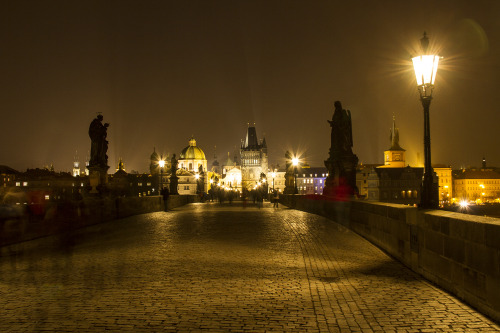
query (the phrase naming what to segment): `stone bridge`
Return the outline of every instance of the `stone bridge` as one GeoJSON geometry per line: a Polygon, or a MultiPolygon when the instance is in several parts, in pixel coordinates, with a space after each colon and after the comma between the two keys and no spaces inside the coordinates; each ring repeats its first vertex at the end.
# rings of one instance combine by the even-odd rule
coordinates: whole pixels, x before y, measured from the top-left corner
{"type": "Polygon", "coordinates": [[[3,247],[0,254],[0,302],[1,306],[0,331],[99,331],[138,332],[143,331],[194,332],[202,330],[217,332],[421,332],[500,331],[497,324],[454,297],[438,288],[345,227],[320,216],[283,207],[277,209],[266,203],[262,208],[249,204],[192,203],[168,212],[155,212],[125,218],[83,228],[76,231],[3,247]]]}

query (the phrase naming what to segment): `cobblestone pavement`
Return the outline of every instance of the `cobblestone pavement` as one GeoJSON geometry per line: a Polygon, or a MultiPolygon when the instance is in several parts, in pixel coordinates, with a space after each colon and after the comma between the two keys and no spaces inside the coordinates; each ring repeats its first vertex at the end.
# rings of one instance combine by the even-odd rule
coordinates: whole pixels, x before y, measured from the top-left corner
{"type": "Polygon", "coordinates": [[[101,331],[134,332],[149,331],[194,332],[202,330],[217,332],[421,332],[500,331],[497,325],[458,300],[433,286],[358,236],[331,221],[315,215],[288,209],[274,209],[268,204],[263,208],[208,204],[193,204],[168,212],[158,212],[115,221],[87,228],[70,237],[51,237],[0,249],[0,332],[39,331],[101,331]]]}

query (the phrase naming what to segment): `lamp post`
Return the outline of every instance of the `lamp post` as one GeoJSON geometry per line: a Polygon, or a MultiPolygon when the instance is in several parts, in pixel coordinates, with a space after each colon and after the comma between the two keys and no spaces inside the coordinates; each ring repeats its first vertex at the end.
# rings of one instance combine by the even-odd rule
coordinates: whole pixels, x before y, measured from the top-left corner
{"type": "Polygon", "coordinates": [[[273,179],[273,192],[274,194],[275,186],[274,188],[275,182],[276,173],[274,170],[271,174],[273,179]]]}
{"type": "Polygon", "coordinates": [[[195,177],[197,186],[197,190],[196,192],[197,194],[201,193],[200,188],[200,182],[199,184],[200,175],[197,173],[196,172],[195,177]]]}
{"type": "Polygon", "coordinates": [[[432,94],[440,57],[437,55],[431,55],[427,54],[429,40],[425,32],[421,41],[421,46],[424,54],[416,57],[412,58],[416,79],[421,101],[424,111],[424,156],[425,162],[420,207],[433,209],[438,208],[438,192],[434,185],[433,178],[434,173],[432,168],[431,159],[430,129],[429,110],[432,98],[432,94]]]}
{"type": "Polygon", "coordinates": [[[292,158],[292,164],[294,167],[294,194],[298,194],[297,179],[297,167],[299,163],[299,159],[297,157],[293,157],[295,158],[292,158]]]}
{"type": "Polygon", "coordinates": [[[163,169],[165,165],[165,162],[162,157],[158,163],[160,168],[160,192],[163,188],[163,169]]]}

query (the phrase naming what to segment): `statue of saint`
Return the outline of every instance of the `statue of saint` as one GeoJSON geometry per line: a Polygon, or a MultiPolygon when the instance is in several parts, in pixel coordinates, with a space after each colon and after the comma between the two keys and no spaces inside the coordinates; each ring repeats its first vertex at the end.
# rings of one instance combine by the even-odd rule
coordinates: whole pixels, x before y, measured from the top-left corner
{"type": "Polygon", "coordinates": [[[90,157],[89,166],[107,167],[108,155],[107,157],[108,141],[106,140],[107,134],[107,129],[110,125],[108,123],[102,124],[103,116],[99,114],[91,123],[89,127],[89,136],[91,140],[91,155],[90,157]]]}
{"type": "Polygon", "coordinates": [[[352,131],[351,114],[349,110],[342,109],[341,101],[337,101],[333,104],[335,105],[335,110],[331,121],[328,121],[332,128],[331,135],[331,154],[338,156],[348,154],[352,154],[352,148],[353,144],[352,135],[352,131]]]}
{"type": "Polygon", "coordinates": [[[176,158],[176,154],[174,153],[171,159],[171,172],[174,177],[176,174],[178,163],[177,159],[176,158]]]}

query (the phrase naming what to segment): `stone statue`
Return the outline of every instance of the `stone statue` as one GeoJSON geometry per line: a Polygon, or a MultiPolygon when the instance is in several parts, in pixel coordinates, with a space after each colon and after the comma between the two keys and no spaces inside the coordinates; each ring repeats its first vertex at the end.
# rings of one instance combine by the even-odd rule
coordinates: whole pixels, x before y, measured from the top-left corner
{"type": "Polygon", "coordinates": [[[347,186],[351,192],[355,191],[356,185],[356,167],[359,160],[352,150],[353,145],[351,115],[350,111],[343,109],[340,101],[334,103],[335,109],[331,121],[327,120],[331,127],[331,145],[329,153],[329,158],[324,162],[328,170],[328,176],[325,183],[323,194],[327,196],[333,196],[340,186],[347,186]]]}
{"type": "Polygon", "coordinates": [[[91,123],[89,127],[89,136],[91,140],[91,154],[89,164],[92,167],[96,166],[105,168],[109,165],[107,165],[108,159],[107,152],[108,148],[107,133],[108,123],[102,124],[103,116],[99,114],[91,123]]]}
{"type": "Polygon", "coordinates": [[[173,195],[178,195],[178,178],[176,175],[177,168],[178,164],[178,162],[176,158],[176,154],[173,154],[172,158],[171,159],[171,166],[170,187],[170,194],[173,195]]]}
{"type": "Polygon", "coordinates": [[[176,172],[178,168],[177,165],[178,167],[178,162],[176,158],[176,154],[174,153],[171,159],[171,169],[172,175],[176,175],[176,172]]]}
{"type": "Polygon", "coordinates": [[[331,135],[331,153],[335,155],[341,155],[352,154],[352,148],[353,144],[352,135],[352,131],[351,114],[349,110],[342,109],[341,101],[337,101],[333,104],[335,105],[335,110],[331,121],[328,122],[332,128],[331,135]]]}

